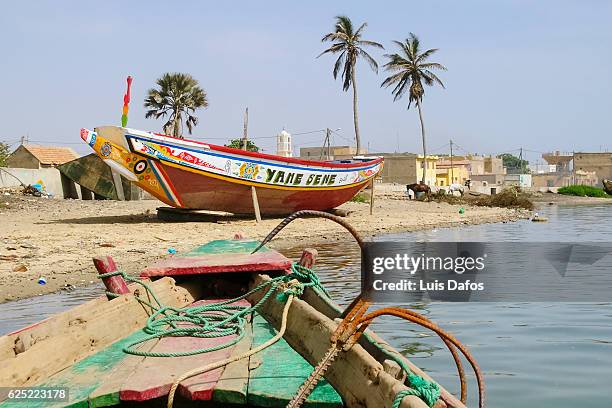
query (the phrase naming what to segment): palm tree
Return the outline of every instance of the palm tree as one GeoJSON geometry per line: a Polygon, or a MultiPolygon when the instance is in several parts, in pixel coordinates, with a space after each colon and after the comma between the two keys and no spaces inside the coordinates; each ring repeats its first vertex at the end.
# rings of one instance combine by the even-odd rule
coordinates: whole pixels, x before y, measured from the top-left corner
{"type": "Polygon", "coordinates": [[[165,73],[155,82],[160,89],[153,88],[149,89],[147,98],[145,99],[144,106],[149,109],[146,113],[146,118],[154,117],[155,119],[168,117],[167,122],[163,126],[163,132],[178,138],[182,138],[183,118],[190,134],[191,134],[194,126],[198,125],[198,119],[194,114],[197,109],[209,107],[206,93],[199,85],[198,81],[188,74],[178,73],[165,73]]]}
{"type": "Polygon", "coordinates": [[[364,23],[355,31],[352,22],[348,16],[336,16],[335,31],[327,34],[322,38],[321,42],[334,42],[331,46],[320,54],[317,58],[326,53],[340,54],[334,65],[333,72],[334,80],[342,68],[343,91],[347,91],[352,85],[353,91],[353,105],[354,123],[357,152],[359,155],[361,144],[358,121],[357,102],[356,67],[357,59],[361,57],[366,60],[374,72],[378,73],[378,63],[365,51],[363,47],[367,46],[384,49],[382,45],[376,42],[362,39],[362,33],[368,23],[364,23]]]}
{"type": "Polygon", "coordinates": [[[410,36],[404,42],[393,41],[401,49],[399,53],[384,56],[390,60],[384,66],[385,70],[393,73],[383,81],[381,86],[387,87],[391,85],[396,85],[392,91],[395,101],[399,99],[408,91],[409,99],[408,110],[414,100],[418,109],[421,128],[423,152],[423,178],[421,182],[425,184],[427,168],[427,156],[425,130],[422,111],[422,99],[424,92],[423,83],[428,86],[433,86],[436,82],[444,89],[444,84],[431,70],[447,70],[444,66],[438,63],[432,62],[427,62],[428,58],[439,49],[431,49],[421,52],[419,40],[417,36],[410,32],[410,36]]]}

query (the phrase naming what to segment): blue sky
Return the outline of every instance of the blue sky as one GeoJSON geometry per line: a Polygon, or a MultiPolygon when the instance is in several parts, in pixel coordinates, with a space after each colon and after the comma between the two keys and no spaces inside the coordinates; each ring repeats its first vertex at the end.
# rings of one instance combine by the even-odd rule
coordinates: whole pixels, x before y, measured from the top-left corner
{"type": "MultiPolygon", "coordinates": [[[[211,107],[199,113],[200,123],[193,136],[216,143],[241,134],[244,107],[250,106],[249,134],[268,151],[273,151],[273,136],[284,127],[294,133],[330,127],[342,129],[333,141],[341,145],[353,136],[351,97],[331,75],[333,57],[314,58],[325,48],[319,39],[333,28],[333,16],[347,13],[355,23],[369,22],[365,37],[383,43],[388,51],[394,51],[391,40],[405,38],[412,30],[427,48],[440,48],[434,59],[449,68],[441,75],[448,89],[426,89],[424,112],[430,148],[443,154],[450,138],[460,146],[459,152],[500,153],[524,147],[528,158],[535,160],[540,150],[593,151],[612,149],[611,103],[612,41],[612,2],[606,1],[483,1],[292,2],[288,1],[230,2],[106,1],[6,2],[0,16],[0,72],[3,79],[1,105],[0,140],[12,142],[27,134],[31,141],[67,145],[87,154],[88,147],[79,143],[79,128],[119,123],[126,75],[134,77],[129,127],[159,131],[162,122],[144,119],[143,100],[147,90],[164,71],[190,72],[207,91],[211,107]]],[[[420,137],[416,111],[406,111],[407,99],[394,103],[388,89],[379,88],[385,72],[376,75],[362,62],[357,69],[363,142],[373,151],[419,151],[420,137]]],[[[293,138],[298,147],[319,145],[324,135],[315,133],[293,138]]],[[[384,52],[371,51],[380,63],[384,52]]]]}

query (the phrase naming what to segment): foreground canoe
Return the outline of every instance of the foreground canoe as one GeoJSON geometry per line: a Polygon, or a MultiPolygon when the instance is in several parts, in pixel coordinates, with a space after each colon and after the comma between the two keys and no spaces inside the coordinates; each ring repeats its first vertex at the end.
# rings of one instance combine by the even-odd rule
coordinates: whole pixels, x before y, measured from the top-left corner
{"type": "MultiPolygon", "coordinates": [[[[79,407],[128,406],[163,407],[173,381],[188,370],[233,356],[241,355],[271,339],[279,327],[283,306],[276,296],[270,296],[247,319],[243,337],[230,347],[191,356],[166,357],[125,354],[124,349],[148,336],[142,329],[151,310],[137,299],[148,299],[140,286],[130,285],[128,294],[109,300],[102,297],[0,338],[0,385],[13,386],[69,387],[69,400],[60,402],[28,402],[28,407],[66,406],[79,407]]],[[[263,351],[220,368],[190,378],[180,383],[173,406],[258,407],[285,407],[329,346],[330,336],[337,326],[338,307],[315,287],[308,287],[302,296],[291,304],[284,338],[263,351]]],[[[246,240],[212,241],[184,255],[172,257],[141,272],[162,304],[173,307],[200,306],[232,298],[285,273],[292,263],[279,253],[265,247],[254,255],[250,254],[259,242],[246,240]]],[[[304,407],[391,407],[395,395],[407,388],[402,381],[405,376],[388,356],[392,353],[407,363],[413,372],[425,378],[429,377],[368,330],[352,348],[337,359],[305,403],[304,407]]],[[[209,348],[234,339],[235,335],[212,338],[178,337],[155,338],[140,344],[140,351],[159,354],[209,348]]],[[[426,404],[414,395],[402,398],[401,408],[426,408],[426,404]]],[[[442,388],[442,399],[435,406],[465,407],[442,388]]],[[[253,305],[261,300],[261,292],[256,292],[244,299],[234,301],[231,306],[253,305]]],[[[5,400],[0,407],[23,407],[23,401],[5,400]]]]}
{"type": "Polygon", "coordinates": [[[330,210],[349,200],[366,186],[382,170],[383,158],[376,158],[366,161],[351,161],[340,163],[310,161],[252,152],[126,128],[108,126],[96,128],[94,132],[83,128],[80,135],[111,168],[172,207],[232,212],[236,214],[252,214],[254,210],[251,194],[254,186],[262,214],[288,214],[301,209],[330,210]]]}

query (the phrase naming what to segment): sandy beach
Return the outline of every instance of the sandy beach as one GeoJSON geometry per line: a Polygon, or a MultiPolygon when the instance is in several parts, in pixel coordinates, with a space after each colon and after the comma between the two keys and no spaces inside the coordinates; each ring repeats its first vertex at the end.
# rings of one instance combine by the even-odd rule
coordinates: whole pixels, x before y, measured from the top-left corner
{"type": "MultiPolygon", "coordinates": [[[[97,280],[91,257],[110,254],[122,270],[132,275],[164,256],[168,256],[168,249],[173,248],[180,253],[191,249],[210,240],[231,238],[237,231],[255,239],[262,239],[282,218],[266,218],[259,224],[250,219],[222,218],[206,222],[190,222],[176,223],[157,220],[156,208],[162,204],[155,200],[122,202],[118,201],[86,201],[50,199],[12,194],[0,196],[0,302],[35,296],[60,290],[68,285],[89,285],[97,280]],[[40,276],[48,282],[44,286],[38,283],[40,276]]],[[[465,214],[458,213],[460,207],[444,203],[408,201],[399,191],[377,196],[373,215],[369,216],[369,204],[350,202],[340,207],[351,212],[346,219],[366,237],[388,233],[483,223],[510,221],[526,216],[525,212],[501,208],[465,207],[465,214]]],[[[277,249],[299,246],[316,246],[317,242],[344,241],[351,239],[343,229],[329,221],[320,219],[296,220],[272,241],[271,246],[277,249]]]]}

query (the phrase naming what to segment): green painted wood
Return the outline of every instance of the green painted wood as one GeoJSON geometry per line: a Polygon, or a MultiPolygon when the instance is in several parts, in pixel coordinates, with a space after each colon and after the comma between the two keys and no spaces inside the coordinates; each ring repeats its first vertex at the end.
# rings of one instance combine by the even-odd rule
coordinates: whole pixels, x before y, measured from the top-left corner
{"type": "MultiPolygon", "coordinates": [[[[245,405],[247,402],[247,395],[249,379],[249,366],[250,356],[231,363],[225,367],[222,374],[213,391],[212,401],[224,404],[245,405]]],[[[252,349],[253,334],[252,329],[252,320],[248,318],[245,329],[245,335],[236,345],[231,354],[232,357],[242,355],[252,349]]]]}
{"type": "MultiPolygon", "coordinates": [[[[198,247],[182,255],[185,256],[196,256],[206,254],[229,253],[227,254],[244,253],[251,253],[258,246],[260,242],[255,240],[214,240],[198,247]]],[[[270,251],[270,249],[264,246],[257,252],[265,252],[270,251]]]]}
{"type": "MultiPolygon", "coordinates": [[[[282,339],[275,344],[252,357],[247,400],[250,405],[262,407],[285,407],[297,391],[300,386],[313,370],[312,366],[301,356],[289,346],[285,340],[282,339]]],[[[317,385],[303,406],[311,408],[320,408],[343,407],[342,398],[327,381],[322,380],[317,385]]],[[[262,316],[256,315],[253,320],[253,343],[252,347],[256,347],[272,338],[277,332],[262,316]]]]}
{"type": "Polygon", "coordinates": [[[30,401],[26,403],[6,401],[0,403],[0,407],[5,408],[51,408],[58,407],[89,408],[88,398],[91,392],[101,385],[109,376],[113,368],[124,361],[129,355],[125,354],[122,349],[129,344],[147,335],[139,329],[138,331],[114,343],[97,353],[86,358],[63,370],[41,383],[36,385],[42,387],[67,387],[69,391],[69,402],[53,403],[46,401],[30,401]]]}
{"type": "Polygon", "coordinates": [[[94,153],[84,156],[66,163],[58,167],[59,171],[67,177],[78,184],[92,191],[97,194],[109,199],[118,200],[118,197],[110,168],[94,153]]]}

